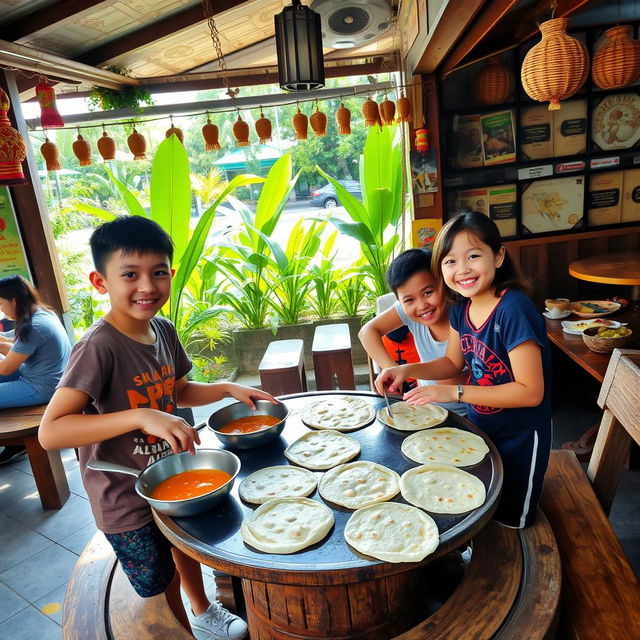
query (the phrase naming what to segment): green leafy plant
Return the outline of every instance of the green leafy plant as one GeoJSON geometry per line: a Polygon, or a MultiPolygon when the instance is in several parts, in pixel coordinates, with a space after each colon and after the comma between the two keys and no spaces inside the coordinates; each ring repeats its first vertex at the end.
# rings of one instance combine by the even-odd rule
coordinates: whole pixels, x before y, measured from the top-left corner
{"type": "Polygon", "coordinates": [[[343,233],[358,240],[363,254],[367,262],[363,269],[371,281],[374,295],[379,296],[388,292],[385,277],[386,270],[399,240],[397,227],[405,208],[404,194],[405,186],[402,173],[401,146],[396,139],[396,126],[375,127],[370,127],[360,164],[360,175],[363,197],[362,203],[346,190],[342,184],[319,168],[320,173],[333,185],[341,202],[352,221],[348,222],[332,216],[331,222],[343,233]]]}
{"type": "MultiPolygon", "coordinates": [[[[134,86],[127,86],[120,90],[110,89],[103,87],[93,86],[89,93],[89,101],[91,107],[103,110],[130,109],[134,109],[140,112],[142,104],[153,105],[153,100],[151,95],[146,87],[140,85],[134,86]]],[[[115,66],[107,66],[106,70],[113,72],[126,77],[131,77],[131,71],[127,68],[115,66]]]]}
{"type": "Polygon", "coordinates": [[[320,252],[320,259],[309,267],[309,271],[313,282],[313,295],[310,296],[309,301],[310,306],[319,318],[326,318],[333,314],[337,309],[338,301],[337,295],[338,283],[337,277],[338,271],[334,266],[334,261],[336,254],[333,250],[338,231],[334,231],[326,240],[320,252]]]}
{"type": "Polygon", "coordinates": [[[338,280],[336,293],[341,307],[347,316],[357,316],[364,299],[371,293],[366,284],[363,276],[367,271],[367,266],[361,261],[352,267],[341,271],[338,280]]]}

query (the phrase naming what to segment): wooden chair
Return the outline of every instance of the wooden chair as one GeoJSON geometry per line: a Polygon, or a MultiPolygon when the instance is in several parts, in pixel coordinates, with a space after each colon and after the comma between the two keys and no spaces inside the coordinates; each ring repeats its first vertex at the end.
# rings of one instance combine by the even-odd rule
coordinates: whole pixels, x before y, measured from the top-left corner
{"type": "Polygon", "coordinates": [[[351,351],[351,342],[348,324],[343,323],[316,326],[312,347],[314,370],[317,390],[334,390],[334,377],[337,382],[337,389],[355,389],[355,381],[351,351]]]}
{"type": "Polygon", "coordinates": [[[304,360],[304,345],[301,339],[271,341],[258,367],[262,389],[276,396],[308,391],[304,360]]]}

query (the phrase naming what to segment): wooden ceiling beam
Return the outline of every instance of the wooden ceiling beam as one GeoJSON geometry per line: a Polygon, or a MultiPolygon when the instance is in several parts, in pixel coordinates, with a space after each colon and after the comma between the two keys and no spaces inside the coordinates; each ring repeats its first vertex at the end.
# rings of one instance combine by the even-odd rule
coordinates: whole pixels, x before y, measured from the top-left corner
{"type": "MultiPolygon", "coordinates": [[[[133,32],[105,43],[87,51],[76,57],[77,61],[92,65],[101,65],[114,58],[135,50],[148,44],[204,21],[205,17],[201,3],[194,6],[172,14],[149,25],[133,32]]],[[[242,4],[247,0],[216,0],[215,5],[216,15],[242,4]]]]}
{"type": "Polygon", "coordinates": [[[58,0],[48,5],[27,14],[11,22],[4,24],[0,27],[0,38],[14,42],[18,42],[25,37],[50,28],[60,23],[76,17],[81,13],[91,9],[101,4],[105,4],[107,0],[58,0]]]}

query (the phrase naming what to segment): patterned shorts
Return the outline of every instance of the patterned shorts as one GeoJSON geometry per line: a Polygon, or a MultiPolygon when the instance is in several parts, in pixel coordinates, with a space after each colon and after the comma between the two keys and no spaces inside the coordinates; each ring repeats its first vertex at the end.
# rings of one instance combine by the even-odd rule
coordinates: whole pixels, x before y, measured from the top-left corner
{"type": "Polygon", "coordinates": [[[174,576],[176,568],[171,553],[172,546],[160,531],[155,523],[151,522],[147,525],[131,531],[114,534],[104,534],[113,548],[123,570],[138,595],[144,598],[152,597],[166,591],[174,576]]]}

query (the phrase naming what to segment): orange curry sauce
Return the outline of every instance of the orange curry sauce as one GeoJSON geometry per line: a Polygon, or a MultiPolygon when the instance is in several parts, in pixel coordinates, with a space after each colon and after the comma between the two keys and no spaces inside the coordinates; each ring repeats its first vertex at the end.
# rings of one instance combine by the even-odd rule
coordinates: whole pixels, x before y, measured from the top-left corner
{"type": "Polygon", "coordinates": [[[218,431],[228,434],[241,434],[253,432],[270,427],[280,422],[280,419],[276,417],[268,415],[253,415],[233,420],[221,427],[218,431]]]}
{"type": "Polygon", "coordinates": [[[152,499],[165,500],[179,500],[196,497],[210,492],[224,485],[231,477],[230,473],[215,469],[194,469],[181,472],[169,477],[156,486],[151,493],[152,499]]]}

